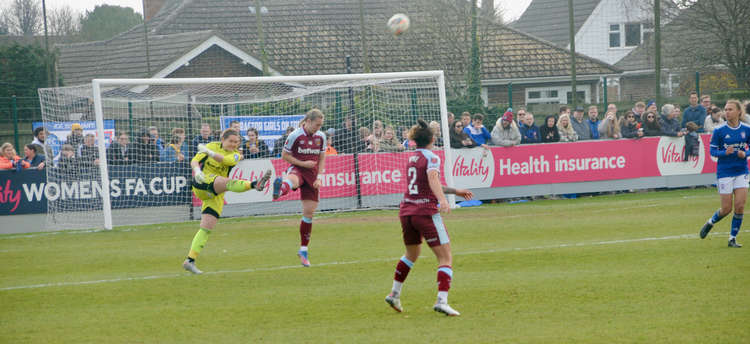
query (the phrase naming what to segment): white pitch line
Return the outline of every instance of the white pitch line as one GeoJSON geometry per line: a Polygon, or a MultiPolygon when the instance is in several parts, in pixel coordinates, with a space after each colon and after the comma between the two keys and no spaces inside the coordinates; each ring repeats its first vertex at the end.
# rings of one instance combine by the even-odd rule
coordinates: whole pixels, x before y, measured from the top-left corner
{"type": "MultiPolygon", "coordinates": [[[[563,244],[536,246],[521,248],[504,248],[485,250],[459,252],[453,254],[456,256],[495,253],[534,250],[540,250],[561,248],[606,245],[639,242],[667,240],[688,239],[696,239],[698,234],[683,234],[670,236],[615,240],[592,242],[584,242],[568,244],[563,244]]],[[[183,277],[190,276],[185,273],[177,274],[178,273],[169,274],[107,279],[86,281],[49,283],[6,287],[0,288],[0,291],[4,291],[24,289],[32,289],[54,287],[61,287],[113,283],[127,281],[135,281],[161,279],[183,277]]],[[[290,269],[303,268],[299,265],[288,265],[284,266],[280,266],[260,268],[252,268],[236,270],[222,270],[205,272],[204,275],[212,275],[238,273],[245,273],[265,271],[274,271],[290,269]]],[[[315,266],[325,266],[344,265],[396,261],[400,257],[390,258],[378,258],[374,259],[334,262],[316,263],[315,266]]],[[[727,235],[727,232],[710,233],[710,236],[727,235]]],[[[745,230],[741,232],[750,232],[750,230],[745,230]]]]}

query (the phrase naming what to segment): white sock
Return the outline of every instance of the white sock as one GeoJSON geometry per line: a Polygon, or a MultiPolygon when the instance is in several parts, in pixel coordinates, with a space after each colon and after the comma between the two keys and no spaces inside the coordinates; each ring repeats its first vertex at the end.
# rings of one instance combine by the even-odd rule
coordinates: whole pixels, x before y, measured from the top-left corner
{"type": "Polygon", "coordinates": [[[400,297],[401,292],[403,284],[402,282],[399,282],[395,280],[393,281],[392,292],[394,297],[400,297]]]}
{"type": "Polygon", "coordinates": [[[446,291],[439,291],[437,297],[437,303],[442,304],[447,304],[448,296],[448,292],[446,291]]]}
{"type": "Polygon", "coordinates": [[[308,251],[308,247],[306,246],[300,246],[299,252],[300,251],[306,252],[308,251]]]}

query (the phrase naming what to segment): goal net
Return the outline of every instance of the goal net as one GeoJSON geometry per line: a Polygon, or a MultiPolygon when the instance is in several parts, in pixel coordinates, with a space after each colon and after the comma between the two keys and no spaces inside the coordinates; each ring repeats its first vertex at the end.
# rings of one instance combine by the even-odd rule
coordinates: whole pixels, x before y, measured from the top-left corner
{"type": "MultiPolygon", "coordinates": [[[[44,191],[48,204],[47,228],[110,228],[114,226],[194,220],[200,218],[200,200],[192,196],[190,160],[195,155],[197,144],[218,141],[221,130],[237,128],[243,138],[239,153],[244,157],[229,173],[229,178],[255,180],[270,168],[280,177],[290,165],[280,157],[288,132],[298,127],[307,110],[318,108],[325,114],[322,131],[329,137],[325,168],[320,174],[320,211],[396,207],[408,183],[404,168],[414,145],[404,135],[419,117],[432,124],[436,132],[436,151],[446,167],[450,157],[446,105],[443,72],[435,71],[394,73],[282,77],[163,79],[118,79],[96,80],[85,86],[39,89],[44,126],[50,133],[50,144],[55,151],[54,165],[47,169],[47,179],[44,191]]],[[[273,201],[270,184],[263,192],[226,193],[222,217],[302,212],[299,192],[293,192],[273,201]]],[[[450,168],[445,167],[442,176],[451,183],[450,168]]]]}

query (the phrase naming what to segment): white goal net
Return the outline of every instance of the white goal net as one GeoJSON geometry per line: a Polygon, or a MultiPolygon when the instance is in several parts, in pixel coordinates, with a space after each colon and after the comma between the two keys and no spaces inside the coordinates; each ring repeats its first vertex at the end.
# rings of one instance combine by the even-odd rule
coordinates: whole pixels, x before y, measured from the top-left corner
{"type": "MultiPolygon", "coordinates": [[[[229,172],[229,178],[254,180],[270,168],[279,177],[290,165],[280,157],[284,140],[311,108],[318,108],[325,114],[322,130],[329,138],[325,169],[320,174],[320,211],[393,207],[398,205],[407,183],[403,168],[414,144],[405,137],[406,130],[420,118],[434,125],[438,136],[435,150],[443,159],[443,165],[450,157],[447,138],[448,129],[443,72],[395,73],[284,77],[166,79],[120,79],[94,80],[90,86],[39,89],[45,128],[55,133],[51,144],[55,150],[54,166],[48,169],[44,191],[48,204],[48,227],[53,229],[76,228],[109,228],[113,226],[193,220],[200,217],[200,201],[192,195],[189,162],[195,153],[197,144],[218,141],[220,132],[231,127],[239,130],[243,138],[239,153],[245,158],[229,172]]],[[[262,192],[226,193],[223,217],[302,212],[297,191],[273,201],[270,186],[262,192]]],[[[450,168],[444,168],[443,176],[451,183],[450,168]]]]}

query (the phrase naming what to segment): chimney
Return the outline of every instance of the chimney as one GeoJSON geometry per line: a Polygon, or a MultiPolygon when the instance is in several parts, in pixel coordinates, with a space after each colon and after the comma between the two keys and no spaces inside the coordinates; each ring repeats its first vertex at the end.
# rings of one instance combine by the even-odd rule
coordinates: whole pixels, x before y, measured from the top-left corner
{"type": "Polygon", "coordinates": [[[147,21],[157,14],[164,5],[167,0],[142,0],[144,9],[144,20],[147,21]]]}

